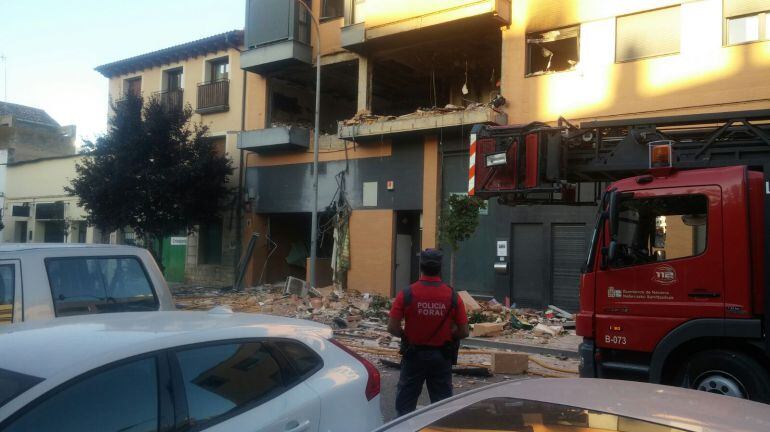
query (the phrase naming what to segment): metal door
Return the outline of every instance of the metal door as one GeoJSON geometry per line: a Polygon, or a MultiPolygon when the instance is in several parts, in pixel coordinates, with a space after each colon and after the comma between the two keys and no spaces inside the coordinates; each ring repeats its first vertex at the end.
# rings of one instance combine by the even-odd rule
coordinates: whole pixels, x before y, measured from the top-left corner
{"type": "Polygon", "coordinates": [[[579,308],[579,282],[581,266],[585,260],[586,247],[585,224],[553,224],[551,229],[552,237],[551,285],[552,289],[551,303],[563,309],[576,312],[579,308]]]}
{"type": "Polygon", "coordinates": [[[396,294],[397,292],[406,288],[411,283],[410,279],[411,271],[411,261],[412,239],[411,235],[403,234],[398,234],[396,238],[395,277],[394,278],[396,294]]]}
{"type": "Polygon", "coordinates": [[[545,301],[545,280],[544,267],[545,247],[543,239],[543,224],[512,224],[511,231],[511,283],[512,301],[519,306],[541,306],[545,301]]]}
{"type": "Polygon", "coordinates": [[[163,263],[164,275],[168,282],[184,282],[185,264],[186,259],[187,241],[186,237],[178,236],[180,237],[168,237],[164,238],[162,262],[163,263]]]}

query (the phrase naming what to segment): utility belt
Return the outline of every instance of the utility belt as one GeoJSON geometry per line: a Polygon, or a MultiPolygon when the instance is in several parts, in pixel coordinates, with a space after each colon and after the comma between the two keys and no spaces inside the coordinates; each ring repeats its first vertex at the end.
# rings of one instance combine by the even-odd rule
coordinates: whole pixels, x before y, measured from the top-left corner
{"type": "Polygon", "coordinates": [[[442,346],[419,345],[415,345],[409,344],[405,337],[402,337],[399,353],[404,357],[409,357],[412,353],[428,351],[438,351],[448,360],[452,361],[452,365],[457,364],[457,360],[459,348],[459,341],[446,341],[442,346]]]}

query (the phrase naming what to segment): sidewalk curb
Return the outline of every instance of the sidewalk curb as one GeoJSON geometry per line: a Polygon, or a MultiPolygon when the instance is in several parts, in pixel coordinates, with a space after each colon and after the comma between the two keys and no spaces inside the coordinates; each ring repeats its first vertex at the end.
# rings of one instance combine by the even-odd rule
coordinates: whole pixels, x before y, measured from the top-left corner
{"type": "Polygon", "coordinates": [[[462,346],[477,348],[488,348],[504,350],[508,350],[528,353],[533,354],[540,354],[558,356],[564,356],[569,358],[578,359],[579,355],[578,351],[567,350],[552,348],[534,346],[509,342],[502,342],[477,338],[467,338],[462,340],[461,345],[462,346]]]}

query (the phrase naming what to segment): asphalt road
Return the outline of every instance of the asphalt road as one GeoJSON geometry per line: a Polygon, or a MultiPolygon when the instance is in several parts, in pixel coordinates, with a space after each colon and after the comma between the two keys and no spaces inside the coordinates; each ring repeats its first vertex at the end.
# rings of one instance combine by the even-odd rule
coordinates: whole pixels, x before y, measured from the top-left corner
{"type": "MultiPolygon", "coordinates": [[[[399,370],[381,365],[382,364],[376,364],[380,371],[381,375],[381,410],[386,422],[396,417],[395,406],[395,397],[399,374],[399,370]]],[[[506,380],[512,380],[525,379],[527,375],[517,375],[513,376],[503,375],[496,375],[486,378],[472,378],[455,375],[453,376],[454,388],[454,394],[462,393],[475,388],[506,380]]],[[[430,401],[428,397],[427,388],[424,387],[418,403],[418,408],[429,405],[430,401]]]]}

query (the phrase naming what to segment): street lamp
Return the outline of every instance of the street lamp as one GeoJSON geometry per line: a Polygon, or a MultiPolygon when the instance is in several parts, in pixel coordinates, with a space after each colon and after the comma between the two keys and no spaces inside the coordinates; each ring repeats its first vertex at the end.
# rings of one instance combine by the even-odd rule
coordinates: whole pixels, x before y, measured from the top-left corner
{"type": "Polygon", "coordinates": [[[318,224],[318,170],[319,148],[320,105],[321,79],[321,39],[319,22],[315,17],[310,7],[302,0],[295,0],[306,10],[316,29],[317,40],[316,45],[317,56],[316,57],[316,79],[315,102],[314,134],[313,145],[313,200],[311,230],[310,272],[309,285],[312,289],[316,287],[316,272],[317,250],[318,224]]]}

